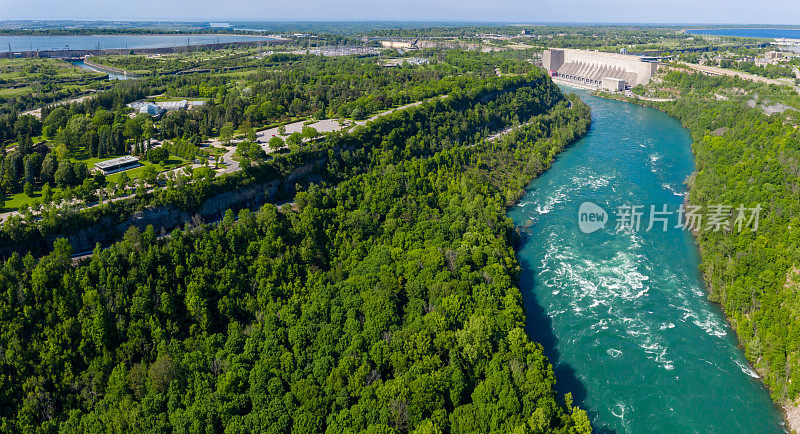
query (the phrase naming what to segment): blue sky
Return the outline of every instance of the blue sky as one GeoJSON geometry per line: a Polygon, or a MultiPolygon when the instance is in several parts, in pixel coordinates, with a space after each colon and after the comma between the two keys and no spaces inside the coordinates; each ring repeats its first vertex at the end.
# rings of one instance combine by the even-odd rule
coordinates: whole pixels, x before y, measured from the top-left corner
{"type": "Polygon", "coordinates": [[[330,20],[426,20],[548,22],[739,23],[800,24],[800,1],[794,0],[623,0],[409,0],[187,0],[0,0],[0,19],[75,19],[138,20],[330,20]]]}

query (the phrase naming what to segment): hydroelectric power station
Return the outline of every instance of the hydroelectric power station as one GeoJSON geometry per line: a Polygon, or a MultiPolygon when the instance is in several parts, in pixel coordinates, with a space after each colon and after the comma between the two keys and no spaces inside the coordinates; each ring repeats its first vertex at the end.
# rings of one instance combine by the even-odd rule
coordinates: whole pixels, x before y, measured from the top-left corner
{"type": "Polygon", "coordinates": [[[657,70],[657,63],[648,61],[638,56],[572,49],[549,49],[544,51],[542,59],[543,66],[552,77],[556,77],[587,86],[613,91],[620,91],[641,84],[647,84],[657,70]]]}

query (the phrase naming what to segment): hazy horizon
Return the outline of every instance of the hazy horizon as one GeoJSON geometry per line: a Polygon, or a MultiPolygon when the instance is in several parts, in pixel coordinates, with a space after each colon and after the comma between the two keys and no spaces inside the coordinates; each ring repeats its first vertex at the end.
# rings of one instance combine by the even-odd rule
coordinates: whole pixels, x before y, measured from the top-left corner
{"type": "Polygon", "coordinates": [[[582,24],[648,24],[731,25],[800,25],[800,2],[777,1],[751,2],[740,0],[729,1],[703,0],[699,1],[683,0],[672,1],[650,0],[636,3],[617,0],[602,2],[586,0],[567,0],[560,2],[524,2],[520,0],[499,0],[490,2],[473,0],[413,0],[402,2],[355,0],[326,0],[290,2],[262,2],[255,0],[228,0],[221,9],[221,2],[206,0],[176,0],[169,2],[158,0],[140,0],[136,2],[81,0],[66,2],[59,0],[26,1],[22,0],[5,0],[0,5],[0,20],[88,20],[117,21],[320,21],[423,21],[582,24]]]}
{"type": "Polygon", "coordinates": [[[18,18],[0,17],[0,24],[13,22],[20,23],[28,22],[33,23],[118,23],[181,24],[243,24],[261,23],[268,24],[342,23],[411,24],[422,23],[441,26],[452,25],[471,25],[475,26],[490,25],[527,26],[600,26],[604,25],[615,26],[711,26],[717,27],[722,26],[729,26],[733,28],[763,29],[781,28],[800,30],[800,24],[760,23],[732,22],[647,22],[625,21],[572,21],[486,20],[402,19],[316,19],[309,18],[263,19],[227,18],[211,17],[187,19],[162,19],[158,18],[148,19],[102,18],[18,18]]]}

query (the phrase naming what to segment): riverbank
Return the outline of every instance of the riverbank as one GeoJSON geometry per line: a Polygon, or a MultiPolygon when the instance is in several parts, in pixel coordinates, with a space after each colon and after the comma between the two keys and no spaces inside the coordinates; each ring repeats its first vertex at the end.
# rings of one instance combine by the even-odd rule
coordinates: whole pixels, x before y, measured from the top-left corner
{"type": "Polygon", "coordinates": [[[530,337],[544,346],[556,372],[558,393],[571,393],[576,403],[589,412],[597,432],[646,432],[655,427],[664,432],[783,432],[782,418],[762,384],[754,376],[721,311],[707,299],[697,271],[700,259],[692,236],[675,227],[675,212],[685,197],[684,179],[695,170],[691,136],[678,120],[657,111],[592,96],[586,90],[575,90],[592,108],[592,128],[582,140],[559,155],[551,168],[529,186],[523,199],[507,214],[527,231],[518,252],[521,267],[520,278],[530,337]],[[643,204],[645,211],[640,230],[616,233],[611,213],[605,229],[587,235],[578,229],[577,212],[588,201],[610,213],[625,204],[643,204]],[[669,228],[646,231],[649,205],[666,205],[672,212],[669,228]]]}
{"type": "Polygon", "coordinates": [[[787,404],[782,406],[784,412],[784,416],[789,427],[790,432],[800,433],[800,403],[795,404],[787,404]]]}
{"type": "MultiPolygon", "coordinates": [[[[739,334],[738,329],[739,323],[725,311],[725,306],[713,297],[712,284],[708,279],[707,274],[703,272],[701,276],[705,291],[710,302],[720,307],[726,322],[733,331],[737,346],[741,351],[746,353],[746,343],[739,334]]],[[[790,432],[800,432],[800,404],[789,400],[779,401],[773,399],[774,406],[779,409],[784,421],[790,432]]],[[[672,117],[672,113],[660,104],[645,104],[645,102],[664,102],[662,101],[647,101],[606,92],[595,92],[596,97],[603,98],[656,109],[672,117]]],[[[766,380],[769,373],[756,365],[755,361],[747,359],[747,363],[750,370],[755,373],[760,382],[767,390],[771,390],[766,380]]],[[[706,257],[710,254],[699,241],[700,233],[694,232],[692,238],[701,257],[706,257]]],[[[675,118],[681,121],[683,126],[691,131],[691,125],[681,119],[675,118]]],[[[696,152],[696,143],[692,143],[693,152],[696,152]]],[[[690,185],[690,192],[693,190],[690,185]]]]}

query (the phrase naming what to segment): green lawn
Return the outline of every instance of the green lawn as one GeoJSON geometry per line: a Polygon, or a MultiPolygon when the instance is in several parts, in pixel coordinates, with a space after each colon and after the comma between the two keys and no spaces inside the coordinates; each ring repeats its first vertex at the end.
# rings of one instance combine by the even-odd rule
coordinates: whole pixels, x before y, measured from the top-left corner
{"type": "Polygon", "coordinates": [[[43,82],[51,83],[55,90],[73,90],[78,89],[83,92],[90,88],[96,87],[98,82],[105,75],[87,70],[81,69],[67,62],[56,59],[45,59],[27,58],[25,59],[0,59],[0,78],[3,82],[0,91],[0,97],[10,97],[31,94],[37,92],[38,83],[43,82]],[[83,82],[71,82],[76,79],[83,79],[83,82]],[[19,85],[12,89],[11,85],[19,85]]]}
{"type": "Polygon", "coordinates": [[[25,87],[11,88],[4,88],[0,89],[0,96],[5,97],[10,97],[17,96],[30,93],[34,90],[30,87],[25,85],[25,87]]]}
{"type": "Polygon", "coordinates": [[[142,165],[136,168],[106,176],[107,181],[112,182],[118,182],[122,174],[125,173],[130,180],[137,179],[142,177],[144,172],[145,167],[151,166],[154,167],[157,173],[163,172],[168,170],[172,170],[187,163],[188,161],[174,155],[170,155],[167,161],[162,164],[156,164],[146,161],[141,161],[142,165]]]}
{"type": "MultiPolygon", "coordinates": [[[[2,212],[15,211],[20,209],[26,203],[30,204],[35,200],[41,198],[41,188],[34,190],[33,197],[30,197],[23,193],[18,193],[7,197],[3,209],[2,207],[2,212]]],[[[62,189],[58,187],[52,187],[51,190],[54,195],[62,189]]]]}

